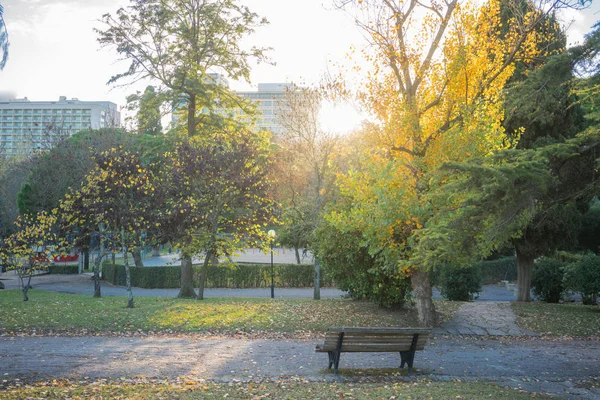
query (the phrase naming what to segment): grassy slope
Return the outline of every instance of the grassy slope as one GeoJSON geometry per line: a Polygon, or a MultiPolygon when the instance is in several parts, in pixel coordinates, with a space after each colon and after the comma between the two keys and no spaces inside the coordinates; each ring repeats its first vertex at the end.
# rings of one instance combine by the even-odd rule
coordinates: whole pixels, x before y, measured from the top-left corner
{"type": "MultiPolygon", "coordinates": [[[[33,290],[29,292],[29,302],[23,302],[19,290],[0,291],[0,331],[5,333],[34,330],[70,331],[77,332],[85,329],[89,332],[128,332],[132,331],[177,332],[191,332],[206,331],[227,333],[239,331],[250,332],[321,332],[332,326],[417,326],[415,309],[401,310],[390,310],[382,309],[371,303],[351,300],[265,299],[213,298],[200,301],[171,298],[145,297],[135,297],[135,309],[126,309],[126,297],[105,297],[97,299],[89,296],[62,294],[33,290]]],[[[444,320],[451,317],[461,303],[436,302],[444,320]]]]}
{"type": "Polygon", "coordinates": [[[512,307],[517,317],[517,322],[519,326],[528,330],[545,335],[568,336],[600,336],[600,306],[585,306],[578,303],[553,304],[538,302],[526,303],[520,302],[512,303],[512,307]]]}

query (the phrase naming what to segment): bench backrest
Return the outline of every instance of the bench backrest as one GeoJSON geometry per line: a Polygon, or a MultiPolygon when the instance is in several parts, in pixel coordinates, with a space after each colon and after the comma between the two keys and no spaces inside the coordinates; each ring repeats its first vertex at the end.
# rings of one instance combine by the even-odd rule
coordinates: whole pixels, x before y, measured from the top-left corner
{"type": "Polygon", "coordinates": [[[431,332],[431,329],[421,328],[376,328],[355,327],[351,328],[330,328],[326,333],[324,345],[321,347],[322,351],[336,351],[340,334],[343,331],[343,336],[341,352],[393,352],[406,351],[410,350],[413,340],[415,334],[418,334],[415,350],[423,350],[426,342],[431,332]]]}

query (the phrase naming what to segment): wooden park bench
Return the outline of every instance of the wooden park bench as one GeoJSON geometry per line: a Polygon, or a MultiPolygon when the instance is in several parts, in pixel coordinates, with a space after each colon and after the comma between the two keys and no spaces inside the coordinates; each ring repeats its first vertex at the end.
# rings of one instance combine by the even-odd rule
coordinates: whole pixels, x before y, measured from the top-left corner
{"type": "Polygon", "coordinates": [[[346,352],[399,352],[401,357],[401,362],[400,369],[407,363],[409,373],[412,372],[412,367],[416,350],[423,350],[426,342],[431,332],[431,329],[423,328],[402,328],[392,327],[388,328],[368,327],[347,327],[337,328],[329,328],[326,334],[324,343],[316,346],[316,352],[327,352],[329,356],[328,370],[333,366],[335,375],[338,375],[338,369],[341,353],[346,352]]]}

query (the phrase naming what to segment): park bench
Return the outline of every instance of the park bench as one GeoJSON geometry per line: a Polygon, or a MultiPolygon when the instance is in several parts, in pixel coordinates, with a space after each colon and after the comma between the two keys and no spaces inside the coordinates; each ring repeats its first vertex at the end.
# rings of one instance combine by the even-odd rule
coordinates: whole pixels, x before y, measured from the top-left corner
{"type": "Polygon", "coordinates": [[[399,352],[401,357],[401,362],[400,369],[407,363],[409,374],[412,370],[415,352],[423,349],[432,329],[424,328],[404,328],[390,327],[386,328],[368,327],[334,327],[327,330],[324,343],[316,346],[316,352],[327,352],[329,356],[328,370],[334,367],[334,374],[337,375],[341,352],[399,352]]]}

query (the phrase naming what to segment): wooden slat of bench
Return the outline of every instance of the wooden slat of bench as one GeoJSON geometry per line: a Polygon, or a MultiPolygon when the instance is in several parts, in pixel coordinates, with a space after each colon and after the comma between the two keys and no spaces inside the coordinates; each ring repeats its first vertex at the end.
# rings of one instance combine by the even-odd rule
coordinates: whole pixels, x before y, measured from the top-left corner
{"type": "MultiPolygon", "coordinates": [[[[346,344],[342,344],[341,352],[347,352],[351,351],[356,352],[360,351],[363,352],[367,352],[371,351],[376,352],[393,352],[406,351],[410,350],[411,343],[405,344],[397,344],[375,343],[371,344],[365,343],[360,343],[346,344]],[[372,348],[376,346],[380,348],[385,348],[385,350],[372,350],[372,348]]],[[[317,351],[321,352],[336,351],[336,345],[322,345],[317,348],[317,351]]],[[[418,343],[415,350],[423,350],[425,346],[425,343],[418,343]]]]}
{"type": "Polygon", "coordinates": [[[375,327],[333,327],[328,329],[327,333],[332,332],[336,333],[342,331],[346,334],[369,334],[373,333],[410,334],[427,334],[431,333],[431,329],[425,328],[419,328],[381,327],[383,328],[375,327]]]}

